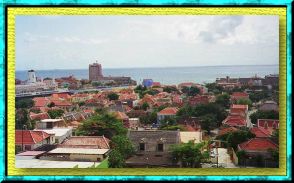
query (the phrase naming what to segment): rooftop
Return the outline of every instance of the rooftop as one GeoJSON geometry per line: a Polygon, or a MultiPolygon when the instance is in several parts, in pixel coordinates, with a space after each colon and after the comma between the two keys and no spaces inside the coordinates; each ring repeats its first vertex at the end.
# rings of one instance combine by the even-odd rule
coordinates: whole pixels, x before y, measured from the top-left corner
{"type": "Polygon", "coordinates": [[[243,143],[239,144],[239,148],[246,151],[266,151],[271,148],[272,149],[277,149],[278,147],[279,146],[267,138],[253,138],[243,143]]]}
{"type": "Polygon", "coordinates": [[[58,148],[54,149],[48,152],[48,153],[55,154],[98,154],[96,155],[104,154],[110,150],[108,149],[93,149],[77,148],[58,148]]]}
{"type": "Polygon", "coordinates": [[[46,123],[49,122],[56,122],[63,121],[63,119],[44,119],[39,122],[42,122],[46,123]]]}
{"type": "MultiPolygon", "coordinates": [[[[68,128],[57,128],[47,129],[43,129],[41,130],[49,134],[53,134],[58,137],[65,135],[67,133],[73,129],[70,127],[66,127],[68,128]]],[[[36,130],[35,128],[34,132],[36,130]]],[[[39,129],[38,131],[40,131],[39,129]]]]}
{"type": "Polygon", "coordinates": [[[159,112],[158,114],[163,115],[174,115],[178,112],[178,108],[176,107],[168,107],[164,109],[159,112]]]}
{"type": "Polygon", "coordinates": [[[57,147],[69,147],[84,148],[101,149],[108,149],[110,148],[109,143],[109,139],[108,139],[103,136],[73,136],[66,140],[60,145],[57,147]]]}
{"type": "Polygon", "coordinates": [[[15,130],[15,143],[18,144],[35,144],[41,142],[45,139],[49,137],[50,135],[47,133],[40,130],[33,131],[31,130],[15,130]]]}

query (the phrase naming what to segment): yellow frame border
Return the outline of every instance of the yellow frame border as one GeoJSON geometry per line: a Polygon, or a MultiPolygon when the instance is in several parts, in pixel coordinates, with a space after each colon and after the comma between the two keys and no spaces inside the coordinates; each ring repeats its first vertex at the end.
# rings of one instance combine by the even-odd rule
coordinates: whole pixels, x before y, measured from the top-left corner
{"type": "Polygon", "coordinates": [[[128,8],[124,7],[120,8],[116,7],[109,8],[101,7],[68,7],[64,8],[58,7],[8,7],[7,10],[8,19],[7,26],[8,59],[7,64],[8,73],[7,94],[8,106],[7,115],[8,119],[7,128],[8,143],[7,148],[8,176],[23,175],[75,175],[79,176],[84,175],[197,175],[201,176],[210,175],[249,175],[253,176],[278,175],[282,176],[286,175],[287,162],[286,157],[286,78],[287,74],[286,69],[286,7],[216,7],[150,7],[128,8]],[[280,105],[280,137],[279,141],[280,155],[280,168],[236,168],[232,169],[222,168],[217,169],[209,168],[192,169],[192,168],[127,168],[119,169],[33,169],[25,169],[15,168],[15,149],[14,145],[15,141],[15,22],[16,16],[30,16],[33,15],[272,15],[279,16],[279,37],[280,81],[280,91],[279,95],[280,105]]]}

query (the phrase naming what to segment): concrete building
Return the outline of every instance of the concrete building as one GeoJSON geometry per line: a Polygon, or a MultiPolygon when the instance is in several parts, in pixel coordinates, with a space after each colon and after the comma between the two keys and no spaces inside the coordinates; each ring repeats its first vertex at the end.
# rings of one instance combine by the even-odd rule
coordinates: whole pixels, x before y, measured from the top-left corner
{"type": "Polygon", "coordinates": [[[57,127],[64,127],[66,125],[64,120],[62,119],[44,119],[42,120],[37,122],[36,125],[36,129],[51,129],[57,127]]]}
{"type": "Polygon", "coordinates": [[[101,64],[100,64],[96,62],[97,63],[89,64],[89,80],[93,81],[97,81],[103,79],[102,71],[102,67],[101,64]]]}
{"type": "Polygon", "coordinates": [[[28,73],[28,81],[26,82],[31,83],[36,83],[37,81],[36,75],[34,70],[29,70],[28,73]]]}
{"type": "Polygon", "coordinates": [[[135,155],[127,159],[126,162],[127,167],[178,167],[179,165],[171,160],[170,147],[175,144],[180,144],[180,135],[179,131],[163,131],[159,130],[149,131],[134,131],[130,130],[128,136],[134,147],[136,151],[135,155]]]}

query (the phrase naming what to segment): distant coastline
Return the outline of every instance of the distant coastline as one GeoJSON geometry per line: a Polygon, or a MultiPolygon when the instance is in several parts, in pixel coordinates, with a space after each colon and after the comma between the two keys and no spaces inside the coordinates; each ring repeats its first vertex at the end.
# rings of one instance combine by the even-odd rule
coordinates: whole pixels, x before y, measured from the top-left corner
{"type": "MultiPolygon", "coordinates": [[[[222,65],[200,66],[165,66],[147,67],[123,67],[125,68],[117,67],[112,67],[114,68],[109,67],[105,67],[102,69],[155,69],[172,68],[179,68],[202,67],[230,67],[247,66],[279,66],[279,64],[266,64],[264,65],[222,65]]],[[[61,70],[80,70],[89,69],[87,68],[60,68],[62,69],[58,68],[60,69],[40,69],[37,71],[61,70]]],[[[29,69],[24,69],[16,70],[16,72],[21,71],[27,71],[31,69],[33,68],[31,68],[29,69]]]]}
{"type": "MultiPolygon", "coordinates": [[[[163,84],[178,84],[182,82],[195,82],[199,83],[210,82],[214,82],[216,78],[224,77],[228,76],[233,77],[251,77],[256,75],[260,77],[271,74],[279,74],[279,65],[249,65],[244,66],[237,65],[239,66],[206,66],[188,67],[184,67],[146,68],[103,68],[103,76],[128,76],[140,83],[145,79],[152,79],[159,82],[163,84]]],[[[52,77],[56,78],[60,77],[64,77],[72,75],[78,79],[88,79],[89,76],[88,69],[66,69],[44,70],[37,70],[34,68],[31,69],[35,69],[37,77],[52,77]]],[[[22,80],[26,80],[27,76],[27,70],[22,71],[16,71],[16,78],[22,80]]]]}

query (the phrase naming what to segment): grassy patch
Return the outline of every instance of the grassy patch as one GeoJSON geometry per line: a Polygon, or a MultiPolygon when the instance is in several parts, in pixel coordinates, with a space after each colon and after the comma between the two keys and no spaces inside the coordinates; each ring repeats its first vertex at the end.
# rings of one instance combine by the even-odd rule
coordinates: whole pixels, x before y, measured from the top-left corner
{"type": "Polygon", "coordinates": [[[108,168],[108,159],[103,160],[98,166],[95,167],[98,168],[108,168]]]}

